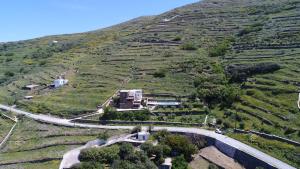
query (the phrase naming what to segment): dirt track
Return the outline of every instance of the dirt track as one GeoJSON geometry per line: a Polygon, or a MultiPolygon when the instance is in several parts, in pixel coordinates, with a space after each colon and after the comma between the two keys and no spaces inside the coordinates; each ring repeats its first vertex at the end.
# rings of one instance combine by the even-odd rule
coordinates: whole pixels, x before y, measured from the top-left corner
{"type": "Polygon", "coordinates": [[[244,169],[240,164],[234,161],[235,160],[227,156],[221,152],[216,148],[214,146],[210,146],[202,149],[201,148],[199,155],[211,162],[226,169],[244,169]]]}

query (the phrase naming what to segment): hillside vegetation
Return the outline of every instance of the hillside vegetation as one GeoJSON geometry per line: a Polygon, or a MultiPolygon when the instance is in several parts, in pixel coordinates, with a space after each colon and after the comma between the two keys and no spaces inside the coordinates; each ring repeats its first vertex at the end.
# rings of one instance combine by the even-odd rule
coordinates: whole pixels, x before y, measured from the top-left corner
{"type": "Polygon", "coordinates": [[[45,37],[31,40],[0,44],[0,102],[8,104],[15,104],[36,113],[48,113],[69,117],[74,116],[95,110],[97,105],[102,103],[118,89],[123,88],[141,88],[147,93],[167,93],[188,98],[201,106],[207,105],[209,109],[209,115],[218,118],[217,123],[226,128],[232,128],[236,119],[238,128],[255,130],[279,135],[300,141],[299,125],[300,114],[296,104],[300,83],[300,11],[300,1],[294,0],[253,0],[249,1],[239,0],[205,0],[200,2],[181,7],[157,16],[145,17],[138,18],[109,28],[78,34],[45,37]],[[69,85],[59,89],[51,90],[45,87],[53,82],[53,78],[64,73],[69,80],[69,85]],[[40,84],[39,91],[29,92],[22,88],[28,84],[40,84]],[[30,101],[24,101],[22,97],[29,94],[34,95],[34,99],[30,101]]]}

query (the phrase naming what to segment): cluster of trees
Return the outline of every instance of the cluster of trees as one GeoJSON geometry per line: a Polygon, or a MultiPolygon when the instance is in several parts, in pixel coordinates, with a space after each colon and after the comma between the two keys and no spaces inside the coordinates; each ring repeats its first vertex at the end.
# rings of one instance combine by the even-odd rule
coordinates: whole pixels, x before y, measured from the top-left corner
{"type": "MultiPolygon", "coordinates": [[[[192,143],[190,139],[182,135],[172,134],[166,131],[160,131],[153,135],[159,142],[157,145],[147,142],[140,146],[141,151],[137,151],[131,144],[127,143],[123,143],[120,145],[114,145],[109,147],[99,148],[93,148],[85,149],[80,152],[79,159],[81,163],[72,167],[72,169],[84,169],[88,168],[97,169],[101,169],[107,167],[114,169],[154,169],[163,163],[166,157],[172,157],[172,168],[177,169],[188,169],[188,162],[192,160],[192,155],[196,153],[198,149],[198,146],[192,143]]],[[[199,144],[202,147],[205,143],[205,141],[201,139],[195,138],[199,144]]]]}
{"type": "Polygon", "coordinates": [[[240,95],[240,91],[239,87],[232,84],[229,84],[226,78],[220,78],[218,81],[217,77],[202,76],[197,78],[196,78],[194,82],[194,85],[197,89],[197,96],[204,101],[210,106],[217,104],[219,104],[224,107],[230,107],[234,102],[238,100],[240,95]]]}
{"type": "Polygon", "coordinates": [[[192,155],[196,153],[197,149],[197,147],[196,145],[192,143],[190,139],[182,135],[172,134],[168,132],[163,130],[164,131],[160,131],[155,134],[154,133],[154,138],[158,140],[158,141],[161,145],[165,145],[169,147],[170,147],[171,151],[171,156],[178,156],[183,155],[185,160],[187,161],[191,161],[192,159],[192,155]]]}
{"type": "Polygon", "coordinates": [[[157,168],[156,166],[143,151],[135,151],[134,147],[131,144],[127,143],[123,143],[119,146],[115,145],[109,147],[99,148],[93,148],[82,150],[79,156],[79,160],[82,162],[78,165],[73,166],[72,169],[85,169],[91,167],[91,168],[100,169],[104,168],[104,166],[110,166],[110,168],[115,169],[153,169],[157,168]]]}
{"type": "Polygon", "coordinates": [[[226,67],[226,75],[230,77],[230,81],[233,82],[243,82],[247,80],[247,78],[251,76],[256,74],[271,73],[280,69],[281,68],[279,64],[275,63],[267,62],[262,62],[264,63],[253,64],[249,64],[235,65],[233,64],[226,67]]]}
{"type": "Polygon", "coordinates": [[[78,44],[73,42],[71,43],[63,43],[53,44],[49,46],[45,47],[40,47],[35,51],[31,54],[31,57],[37,59],[42,58],[46,59],[44,58],[48,58],[52,56],[53,56],[54,53],[59,52],[63,52],[72,48],[73,47],[77,45],[78,44]]]}
{"type": "Polygon", "coordinates": [[[116,120],[133,121],[145,121],[150,120],[150,114],[149,110],[139,110],[132,112],[133,111],[123,112],[119,112],[114,109],[110,107],[108,107],[104,109],[104,113],[100,118],[100,120],[116,120]]]}

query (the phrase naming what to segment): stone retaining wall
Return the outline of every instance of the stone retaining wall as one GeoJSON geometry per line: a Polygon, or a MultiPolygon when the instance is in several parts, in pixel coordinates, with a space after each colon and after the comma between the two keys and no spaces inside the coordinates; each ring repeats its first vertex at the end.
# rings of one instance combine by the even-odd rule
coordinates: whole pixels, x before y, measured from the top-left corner
{"type": "Polygon", "coordinates": [[[263,133],[255,131],[250,130],[250,131],[241,130],[239,129],[235,129],[235,132],[247,134],[251,133],[254,134],[258,135],[265,138],[284,142],[297,146],[300,146],[300,143],[293,140],[292,140],[282,137],[270,134],[263,133]]]}
{"type": "Polygon", "coordinates": [[[85,123],[100,124],[104,124],[102,125],[109,124],[123,124],[140,125],[176,125],[193,126],[200,127],[204,125],[201,123],[189,123],[173,122],[155,121],[128,121],[110,120],[104,120],[100,121],[96,120],[78,119],[74,119],[76,120],[72,120],[72,122],[77,123],[85,123]]]}
{"type": "MultiPolygon", "coordinates": [[[[221,152],[237,161],[239,163],[243,166],[248,169],[254,169],[257,167],[262,167],[265,169],[277,169],[274,167],[267,163],[248,154],[240,150],[221,141],[210,137],[204,136],[208,146],[214,146],[221,152]]],[[[198,134],[190,133],[184,133],[186,135],[190,137],[192,137],[198,134]]],[[[182,134],[184,134],[183,133],[179,133],[182,134]]]]}

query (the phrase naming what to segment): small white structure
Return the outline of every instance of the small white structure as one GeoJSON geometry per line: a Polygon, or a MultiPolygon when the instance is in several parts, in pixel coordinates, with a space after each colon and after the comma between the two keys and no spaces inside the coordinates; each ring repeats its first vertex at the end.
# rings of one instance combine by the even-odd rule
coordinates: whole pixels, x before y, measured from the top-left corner
{"type": "Polygon", "coordinates": [[[160,165],[159,169],[171,169],[172,167],[172,159],[170,158],[166,158],[163,164],[160,165]]]}
{"type": "Polygon", "coordinates": [[[31,84],[30,85],[26,85],[25,88],[31,90],[35,89],[35,88],[39,87],[39,85],[31,84]]]}
{"type": "Polygon", "coordinates": [[[61,78],[54,80],[53,86],[56,88],[66,85],[68,82],[68,80],[66,79],[61,78]]]}
{"type": "Polygon", "coordinates": [[[33,96],[24,96],[24,99],[29,100],[33,99],[33,96]]]}
{"type": "Polygon", "coordinates": [[[150,135],[150,133],[145,131],[140,131],[142,132],[138,132],[137,139],[140,141],[145,141],[149,139],[150,135]]]}

